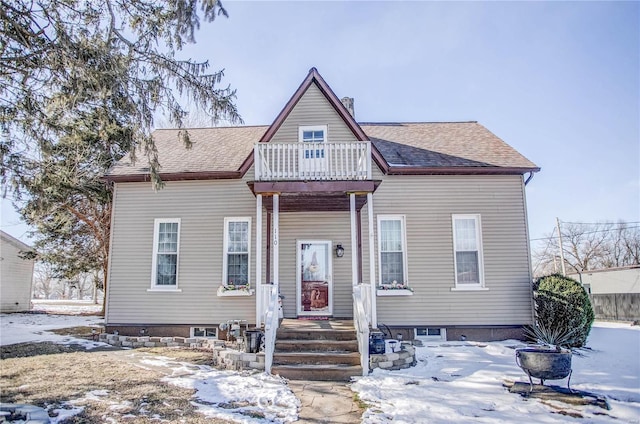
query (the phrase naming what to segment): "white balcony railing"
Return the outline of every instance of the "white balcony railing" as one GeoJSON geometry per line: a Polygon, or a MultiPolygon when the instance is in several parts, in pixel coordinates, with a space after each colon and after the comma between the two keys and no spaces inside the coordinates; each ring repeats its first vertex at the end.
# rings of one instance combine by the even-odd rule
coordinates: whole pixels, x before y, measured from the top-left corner
{"type": "Polygon", "coordinates": [[[371,179],[371,142],[358,142],[310,143],[305,142],[301,143],[257,143],[254,150],[255,166],[255,177],[257,181],[315,180],[366,180],[371,179]]]}

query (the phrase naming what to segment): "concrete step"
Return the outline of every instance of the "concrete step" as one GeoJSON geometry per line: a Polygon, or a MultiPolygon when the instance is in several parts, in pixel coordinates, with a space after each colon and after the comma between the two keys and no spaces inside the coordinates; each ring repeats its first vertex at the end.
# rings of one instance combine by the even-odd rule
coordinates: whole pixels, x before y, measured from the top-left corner
{"type": "Polygon", "coordinates": [[[322,365],[273,365],[271,372],[275,374],[291,380],[333,381],[350,381],[352,376],[362,376],[362,368],[358,365],[346,365],[324,364],[322,365]]]}
{"type": "Polygon", "coordinates": [[[352,340],[357,338],[355,329],[334,330],[332,329],[297,329],[281,328],[278,329],[276,339],[281,340],[352,340]]]}
{"type": "Polygon", "coordinates": [[[360,365],[360,354],[357,352],[274,352],[273,363],[275,365],[340,365],[360,365]]]}
{"type": "Polygon", "coordinates": [[[275,351],[278,352],[358,352],[358,344],[357,339],[345,340],[320,340],[276,339],[275,346],[275,351]]]}

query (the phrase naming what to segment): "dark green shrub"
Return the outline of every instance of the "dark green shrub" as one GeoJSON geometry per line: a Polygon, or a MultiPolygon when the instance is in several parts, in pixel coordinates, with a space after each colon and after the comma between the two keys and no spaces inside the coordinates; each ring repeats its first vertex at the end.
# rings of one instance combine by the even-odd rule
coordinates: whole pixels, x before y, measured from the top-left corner
{"type": "Polygon", "coordinates": [[[534,283],[533,290],[536,322],[537,326],[548,332],[559,334],[570,335],[561,345],[565,347],[584,347],[595,316],[588,295],[580,283],[570,278],[558,274],[554,274],[537,279],[534,283]]]}

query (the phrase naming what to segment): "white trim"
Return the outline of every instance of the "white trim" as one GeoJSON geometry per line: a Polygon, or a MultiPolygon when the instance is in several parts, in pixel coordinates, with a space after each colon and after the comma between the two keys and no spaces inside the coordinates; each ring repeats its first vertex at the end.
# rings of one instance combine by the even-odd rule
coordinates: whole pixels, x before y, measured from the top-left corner
{"type": "Polygon", "coordinates": [[[255,292],[256,291],[252,289],[246,290],[224,290],[224,288],[223,287],[219,287],[216,294],[219,297],[235,297],[252,296],[255,292]]]}
{"type": "Polygon", "coordinates": [[[371,294],[370,298],[371,304],[371,318],[370,325],[375,328],[377,325],[377,302],[375,294],[376,294],[375,271],[376,264],[375,263],[375,234],[373,212],[373,193],[367,193],[367,206],[368,232],[369,254],[369,270],[370,274],[369,278],[371,294]]]}
{"type": "Polygon", "coordinates": [[[223,258],[222,281],[225,286],[228,282],[228,246],[229,242],[228,237],[228,231],[229,223],[234,222],[247,222],[248,226],[247,231],[248,235],[247,242],[247,285],[251,284],[250,276],[251,272],[251,217],[225,217],[224,220],[223,247],[223,258]]]}
{"type": "Polygon", "coordinates": [[[377,239],[378,275],[378,284],[379,286],[383,284],[382,279],[382,255],[381,246],[382,242],[381,233],[381,221],[388,221],[399,220],[401,224],[402,250],[403,264],[403,276],[405,281],[399,282],[397,283],[402,283],[409,284],[408,274],[407,251],[406,228],[406,219],[405,215],[395,215],[379,214],[377,217],[377,233],[378,241],[377,239]]]}
{"type": "MultiPolygon", "coordinates": [[[[262,218],[262,194],[256,194],[256,255],[255,262],[255,288],[258,293],[262,293],[262,218]]],[[[263,315],[268,306],[269,305],[263,305],[263,297],[261,297],[256,300],[256,326],[259,327],[264,323],[263,315]]]]}
{"type": "Polygon", "coordinates": [[[391,289],[387,290],[383,289],[377,289],[377,293],[376,291],[377,296],[411,296],[414,294],[413,291],[406,289],[391,289]]]}
{"type": "Polygon", "coordinates": [[[174,288],[171,286],[168,287],[170,288],[161,288],[161,286],[156,286],[156,287],[148,289],[147,288],[147,292],[182,292],[182,289],[178,289],[174,288]]]}
{"type": "Polygon", "coordinates": [[[178,289],[179,285],[179,273],[180,251],[181,218],[156,218],[154,222],[153,253],[152,260],[151,287],[148,291],[172,291],[176,292],[181,290],[178,289]],[[159,230],[159,226],[163,223],[178,223],[176,254],[176,285],[157,285],[157,262],[158,252],[159,230]]]}
{"type": "Polygon", "coordinates": [[[355,286],[361,283],[358,279],[358,260],[357,237],[357,224],[358,226],[357,217],[356,206],[355,193],[349,193],[350,203],[350,222],[351,244],[352,285],[355,286]]]}
{"type": "Polygon", "coordinates": [[[333,312],[333,262],[332,264],[334,248],[332,240],[314,240],[304,239],[302,240],[296,240],[296,312],[297,316],[331,316],[333,312]],[[302,267],[301,258],[302,244],[324,244],[327,248],[327,276],[328,290],[327,311],[304,311],[301,296],[302,292],[301,285],[302,276],[301,271],[302,267]]]}
{"type": "Polygon", "coordinates": [[[298,140],[301,144],[303,141],[303,132],[306,131],[323,131],[323,142],[328,142],[328,125],[316,125],[312,126],[299,126],[298,129],[298,140]]]}
{"type": "Polygon", "coordinates": [[[446,332],[446,328],[424,326],[414,327],[414,339],[424,341],[446,341],[447,339],[446,332]],[[427,331],[430,329],[439,329],[441,334],[436,336],[422,335],[418,335],[418,329],[426,329],[427,331]]]}
{"type": "Polygon", "coordinates": [[[452,214],[452,230],[453,248],[454,272],[455,288],[451,288],[454,291],[488,290],[484,288],[484,271],[483,248],[482,234],[481,215],[479,214],[452,214]],[[478,257],[478,283],[458,283],[457,260],[456,220],[466,219],[471,219],[475,221],[476,250],[478,257]]]}

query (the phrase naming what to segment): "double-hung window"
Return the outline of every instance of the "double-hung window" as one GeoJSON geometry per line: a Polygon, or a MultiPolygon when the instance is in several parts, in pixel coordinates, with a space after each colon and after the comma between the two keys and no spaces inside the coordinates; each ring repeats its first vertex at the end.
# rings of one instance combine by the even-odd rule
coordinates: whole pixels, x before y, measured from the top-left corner
{"type": "Polygon", "coordinates": [[[154,241],[152,267],[152,289],[177,289],[178,279],[179,252],[180,236],[180,225],[181,221],[178,217],[171,219],[155,219],[154,224],[154,241]]]}
{"type": "Polygon", "coordinates": [[[249,285],[250,249],[251,220],[248,216],[240,218],[225,218],[224,223],[224,244],[223,249],[224,253],[223,262],[223,282],[227,285],[249,285]]]}
{"type": "Polygon", "coordinates": [[[456,288],[480,288],[484,286],[482,244],[480,215],[453,215],[452,217],[455,275],[456,288]]]}
{"type": "MultiPolygon", "coordinates": [[[[319,126],[303,126],[299,127],[299,141],[305,143],[322,143],[327,141],[327,125],[321,125],[319,126]]],[[[304,148],[303,159],[324,159],[325,155],[324,148],[316,144],[313,148],[304,148]]]]}
{"type": "Polygon", "coordinates": [[[378,237],[380,273],[380,285],[395,284],[407,284],[407,278],[406,244],[405,235],[405,218],[401,215],[378,215],[378,237]]]}

